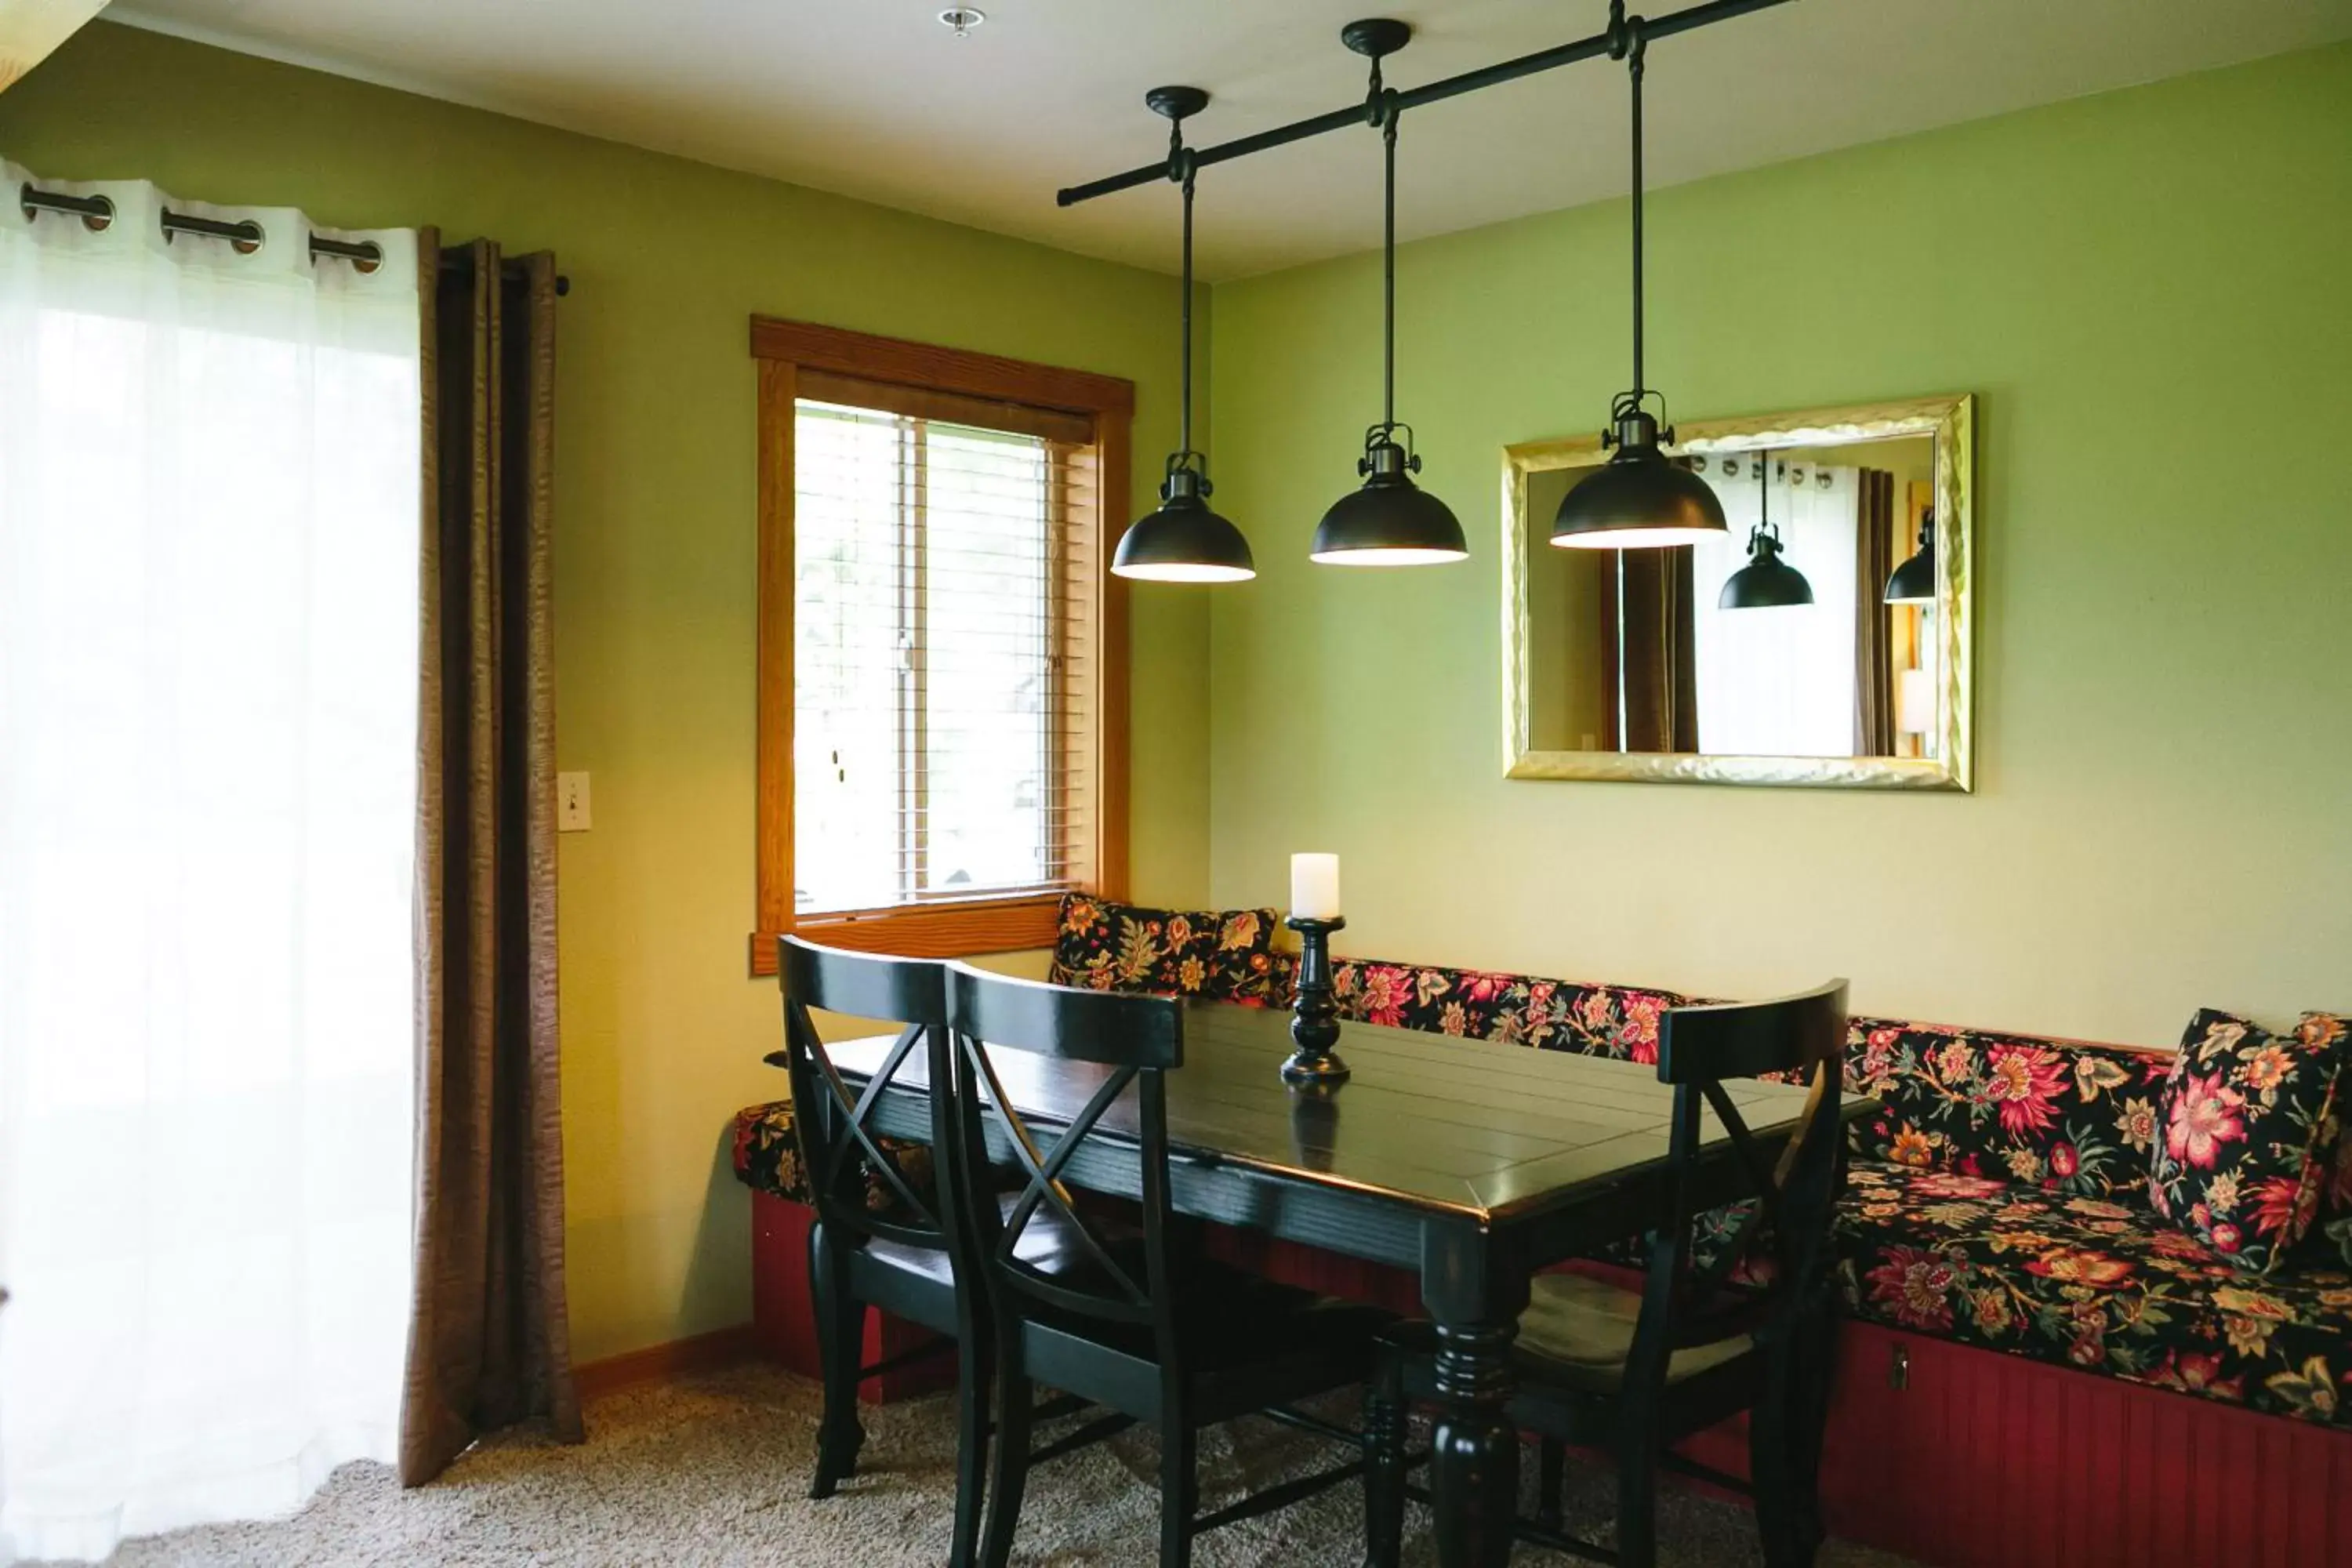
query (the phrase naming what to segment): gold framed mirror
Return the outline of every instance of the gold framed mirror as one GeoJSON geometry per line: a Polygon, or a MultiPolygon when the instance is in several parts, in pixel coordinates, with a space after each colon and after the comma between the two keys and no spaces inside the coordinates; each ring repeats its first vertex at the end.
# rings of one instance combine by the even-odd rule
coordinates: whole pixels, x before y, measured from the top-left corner
{"type": "Polygon", "coordinates": [[[1731,526],[1722,540],[1666,550],[1552,549],[1550,519],[1569,487],[1608,457],[1598,436],[1517,444],[1503,451],[1503,754],[1507,777],[1967,792],[1972,784],[1974,661],[1974,396],[1961,395],[1683,424],[1669,452],[1709,481],[1731,526]]]}

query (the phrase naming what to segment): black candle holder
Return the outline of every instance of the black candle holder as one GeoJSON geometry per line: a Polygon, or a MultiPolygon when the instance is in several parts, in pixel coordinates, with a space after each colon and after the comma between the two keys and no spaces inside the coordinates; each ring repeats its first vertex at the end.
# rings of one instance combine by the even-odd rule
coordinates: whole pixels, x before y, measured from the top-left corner
{"type": "Polygon", "coordinates": [[[1341,1035],[1333,992],[1328,945],[1330,933],[1346,926],[1342,917],[1321,920],[1291,916],[1283,923],[1300,935],[1302,947],[1296,1001],[1290,1030],[1296,1048],[1281,1066],[1282,1078],[1293,1084],[1336,1085],[1349,1078],[1350,1070],[1333,1049],[1341,1035]]]}

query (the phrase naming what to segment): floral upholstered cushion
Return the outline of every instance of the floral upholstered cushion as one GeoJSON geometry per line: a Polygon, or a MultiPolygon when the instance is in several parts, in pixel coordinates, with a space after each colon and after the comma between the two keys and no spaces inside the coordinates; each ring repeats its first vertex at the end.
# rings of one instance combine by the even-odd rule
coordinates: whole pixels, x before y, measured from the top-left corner
{"type": "MultiPolygon", "coordinates": [[[[810,1195],[795,1131],[792,1101],[782,1100],[744,1108],[735,1118],[732,1143],[734,1170],[739,1179],[752,1189],[799,1203],[809,1203],[810,1195]]],[[[893,1155],[909,1184],[919,1191],[932,1181],[931,1154],[928,1145],[885,1138],[878,1142],[893,1155]]],[[[866,1206],[877,1213],[887,1210],[897,1199],[887,1184],[869,1171],[866,1176],[866,1206]]]]}
{"type": "Polygon", "coordinates": [[[744,1108],[735,1118],[732,1142],[732,1163],[738,1178],[752,1189],[805,1204],[810,1198],[794,1128],[793,1103],[787,1100],[744,1108]]]}
{"type": "Polygon", "coordinates": [[[1961,1174],[1855,1163],[1839,1215],[1842,1286],[1859,1317],[1920,1332],[2321,1423],[2337,1422],[2352,1374],[2352,1272],[2330,1267],[2251,1279],[2219,1253],[2156,1215],[2137,1195],[2110,1200],[1961,1174]]]}
{"type": "Polygon", "coordinates": [[[1342,959],[1334,963],[1334,995],[1343,1019],[1643,1062],[1655,1062],[1660,1014],[1684,1000],[1672,992],[1622,986],[1581,984],[1519,974],[1394,964],[1373,960],[1342,959]]]}
{"type": "Polygon", "coordinates": [[[2336,1141],[2335,1106],[2343,1056],[2344,1027],[2339,1020],[2310,1014],[2292,1035],[2276,1035],[2233,1015],[2206,1008],[2193,1018],[2156,1106],[2158,1124],[2148,1191],[2153,1208],[2246,1269],[2263,1274],[2305,1234],[2317,1212],[2328,1173],[2326,1159],[2336,1141]]]}
{"type": "Polygon", "coordinates": [[[1049,981],[1066,985],[1263,1004],[1266,995],[1274,912],[1266,909],[1213,911],[1183,911],[1138,907],[1072,893],[1064,897],[1049,981]]]}
{"type": "Polygon", "coordinates": [[[2049,1186],[2054,1190],[2095,1195],[2142,1193],[2155,1131],[2155,1103],[2172,1059],[2168,1054],[1858,1016],[1853,1020],[1845,1064],[1847,1091],[1880,1100],[1883,1110],[1855,1124],[1853,1149],[1857,1157],[2049,1186]]]}

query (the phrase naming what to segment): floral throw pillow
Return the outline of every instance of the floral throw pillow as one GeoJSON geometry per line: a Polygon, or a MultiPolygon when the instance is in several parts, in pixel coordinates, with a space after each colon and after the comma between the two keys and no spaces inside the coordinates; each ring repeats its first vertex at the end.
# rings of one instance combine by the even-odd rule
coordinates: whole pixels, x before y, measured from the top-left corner
{"type": "Polygon", "coordinates": [[[1263,1004],[1270,968],[1270,940],[1276,918],[1271,909],[1183,911],[1132,906],[1071,893],[1065,896],[1049,978],[1056,984],[1263,1004]]]}
{"type": "Polygon", "coordinates": [[[2326,1158],[2336,1138],[2335,1105],[2345,1030],[2339,1019],[2309,1015],[2292,1035],[2277,1035],[2231,1015],[2208,1008],[2194,1017],[2158,1099],[2150,1188],[2151,1205],[2163,1215],[2244,1270],[2263,1274],[2309,1229],[2328,1175],[2326,1158]]]}

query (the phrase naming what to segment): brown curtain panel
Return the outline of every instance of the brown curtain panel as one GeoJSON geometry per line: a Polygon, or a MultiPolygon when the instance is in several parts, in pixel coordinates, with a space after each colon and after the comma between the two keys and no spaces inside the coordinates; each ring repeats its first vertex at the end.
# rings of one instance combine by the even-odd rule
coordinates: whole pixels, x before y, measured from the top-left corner
{"type": "Polygon", "coordinates": [[[1695,645],[1695,551],[1687,545],[1665,549],[1640,549],[1619,552],[1619,569],[1608,575],[1613,623],[1622,637],[1617,676],[1622,695],[1623,733],[1611,736],[1618,750],[1633,752],[1696,752],[1698,744],[1695,645]]]}
{"type": "Polygon", "coordinates": [[[1864,468],[1859,473],[1857,513],[1856,677],[1855,755],[1891,756],[1896,752],[1895,690],[1888,606],[1882,600],[1884,585],[1895,566],[1894,474],[1864,468]]]}
{"type": "Polygon", "coordinates": [[[567,1440],[583,1435],[571,1371],[566,1310],[558,1060],[551,563],[554,265],[548,253],[507,259],[488,241],[446,249],[425,230],[424,297],[424,437],[416,1012],[419,1083],[415,1297],[402,1419],[400,1473],[406,1486],[430,1480],[482,1433],[534,1418],[567,1440]]]}

